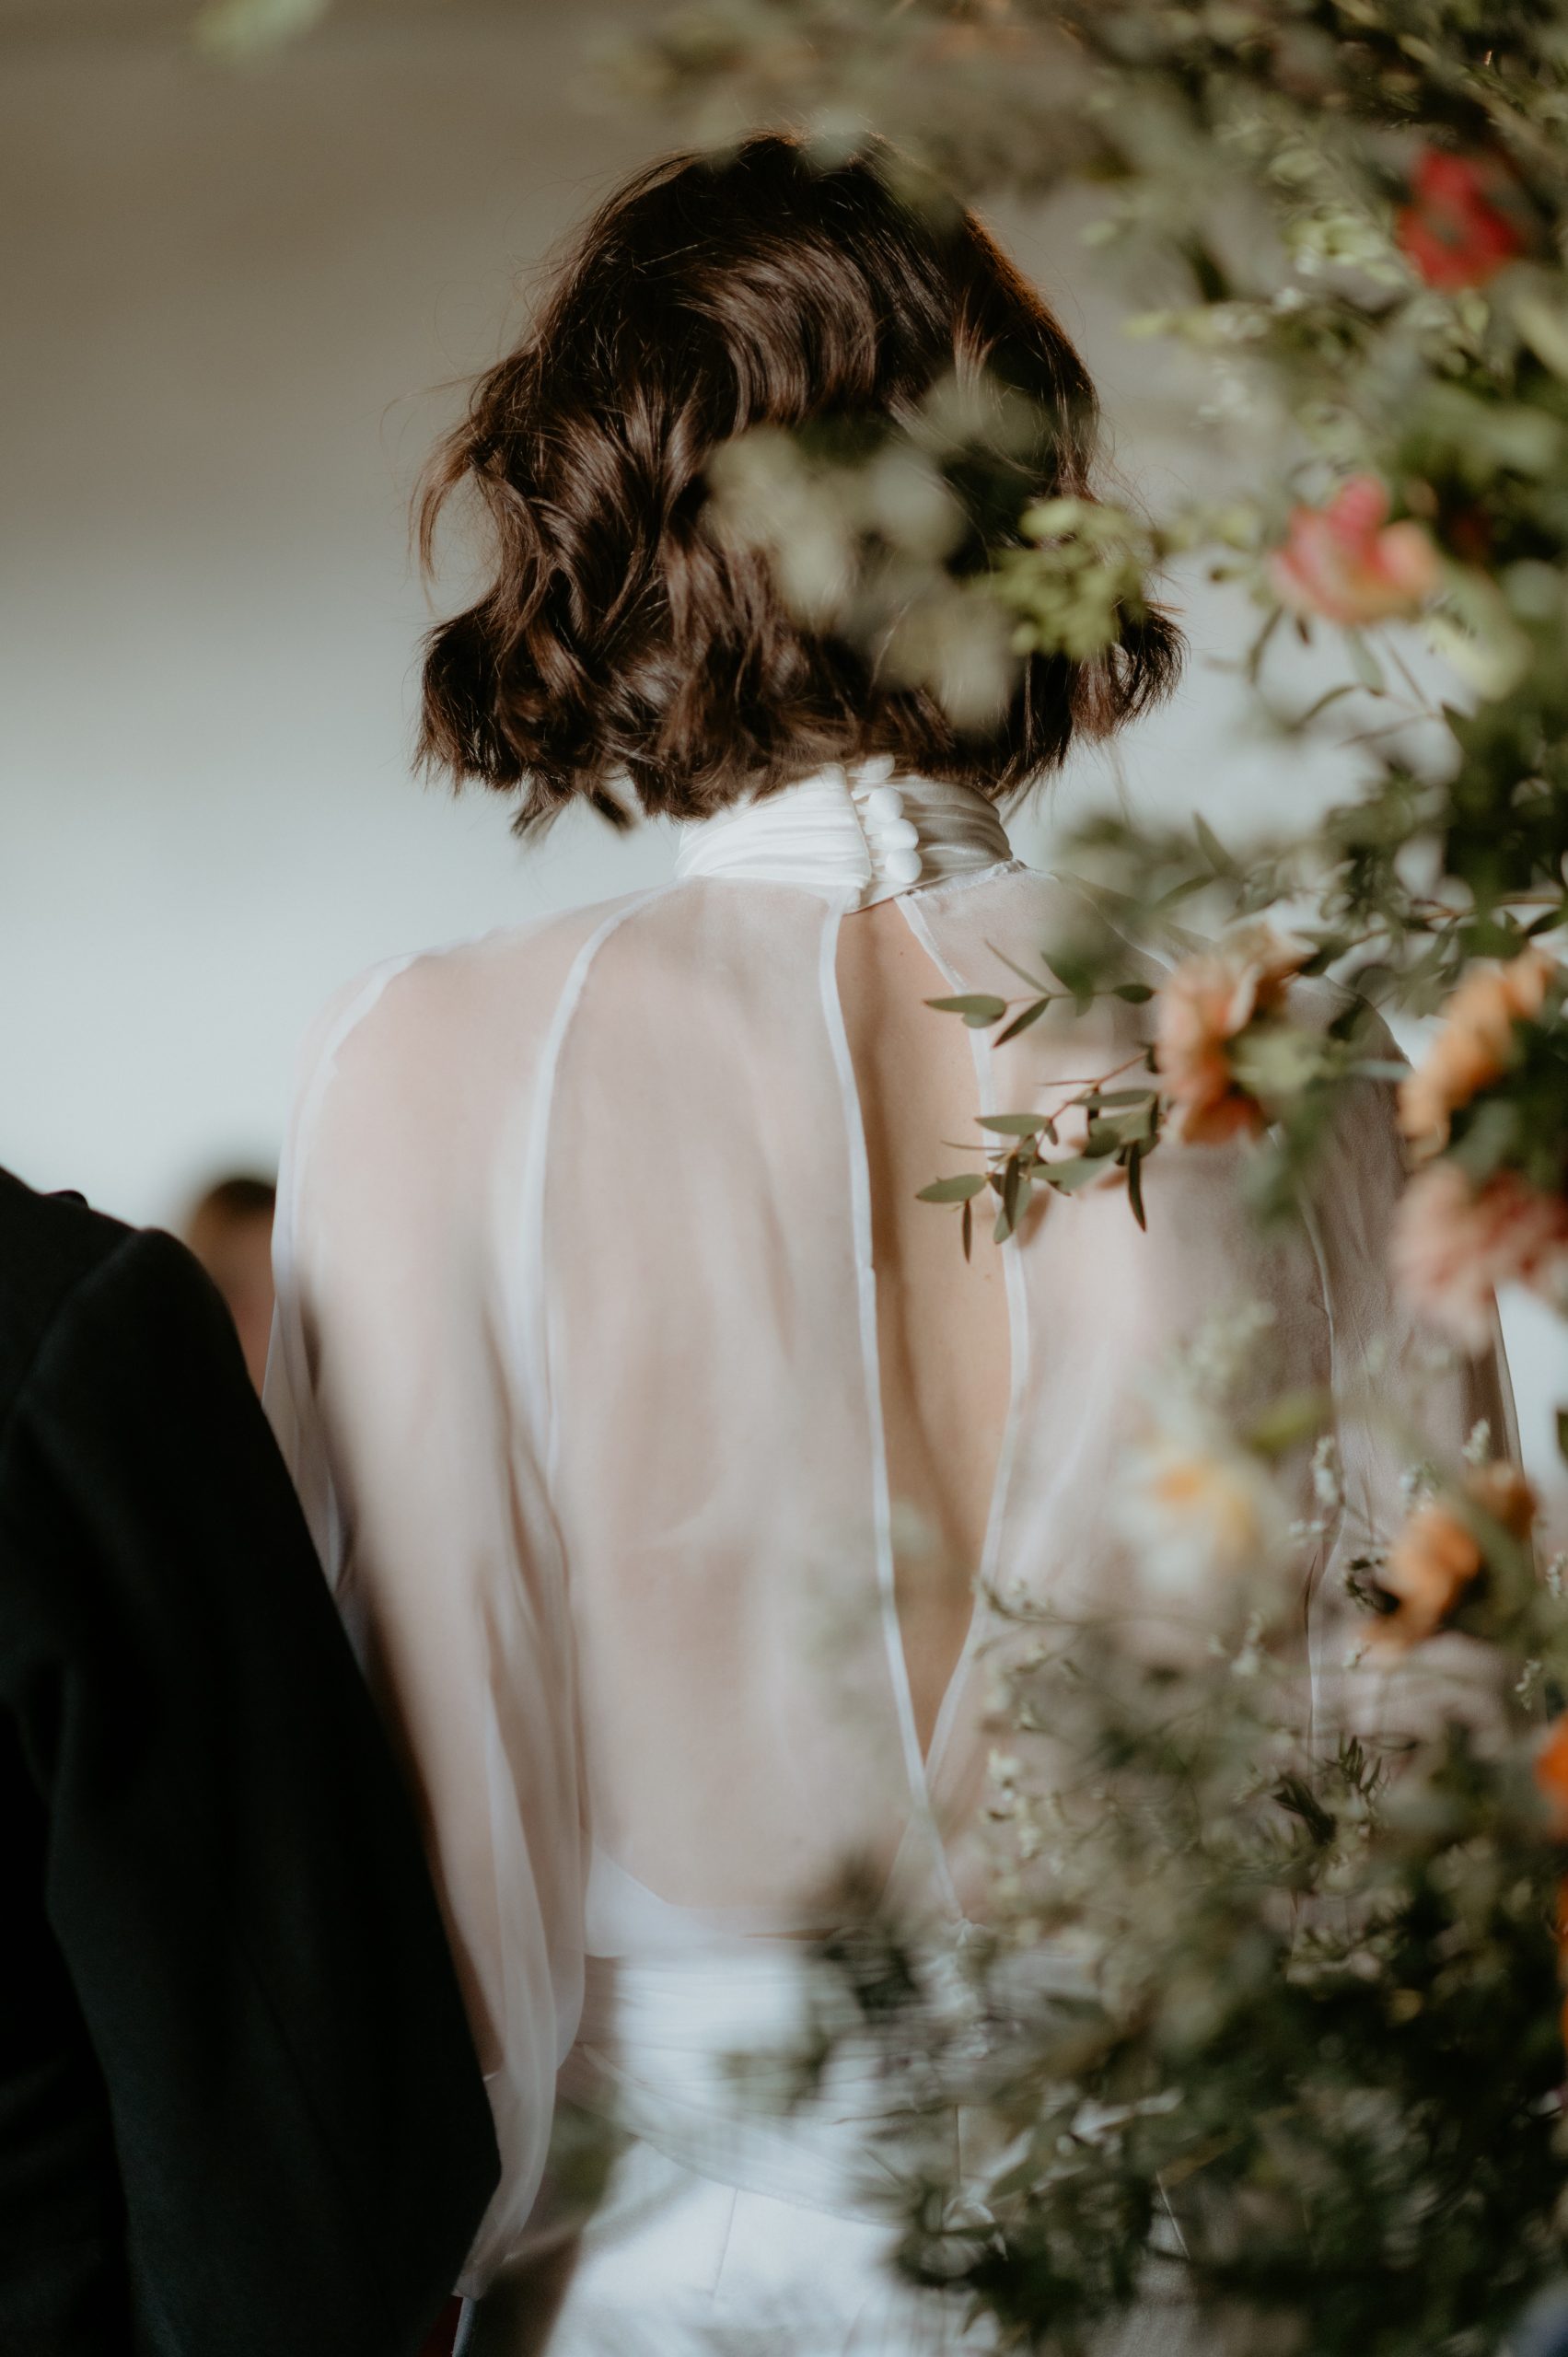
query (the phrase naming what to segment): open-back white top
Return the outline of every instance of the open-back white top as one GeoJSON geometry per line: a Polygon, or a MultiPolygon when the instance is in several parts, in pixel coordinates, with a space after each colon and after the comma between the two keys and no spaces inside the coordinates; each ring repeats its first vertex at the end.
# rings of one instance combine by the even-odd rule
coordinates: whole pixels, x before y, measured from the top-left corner
{"type": "MultiPolygon", "coordinates": [[[[644,2090],[646,2131],[660,2134],[662,2068],[685,2037],[733,2043],[739,1973],[714,1959],[778,1956],[778,1934],[819,1928],[846,1864],[872,1861],[910,1903],[959,1910],[986,1764],[983,1604],[922,1747],[901,1625],[878,1338],[871,1167],[840,979],[845,916],[891,897],[943,986],[1006,994],[1074,910],[1076,887],[1023,869],[981,795],[872,770],[828,772],[687,830],[670,885],[459,948],[395,961],[353,986],[320,1023],[296,1109],[278,1225],[279,1322],[268,1400],[337,1590],[413,1777],[494,2103],[505,2175],[474,2257],[475,2285],[520,2248],[543,2168],[558,2069],[587,2055],[644,2090]]],[[[1117,1190],[1054,1197],[1026,1236],[1003,1248],[1010,1374],[979,1574],[1066,1602],[1130,1598],[1131,1568],[1107,1508],[1147,1365],[1220,1303],[1259,1295],[1275,1313],[1260,1388],[1350,1380],[1376,1345],[1387,1394],[1411,1346],[1388,1287],[1384,1243],[1401,1168],[1385,1090],[1365,1086],[1324,1155],[1318,1216],[1261,1237],[1241,1198],[1246,1145],[1162,1149],[1147,1169],[1145,1236],[1117,1190]]],[[[1149,1011],[1111,1000],[994,1050],[976,1032],[972,1112],[1047,1104],[1051,1082],[1107,1068],[1137,1051],[1149,1011]]],[[[1400,1465],[1392,1444],[1357,1428],[1342,1434],[1353,1510],[1391,1521],[1400,1465]]],[[[1330,1542],[1312,1567],[1304,1618],[1319,1687],[1340,1676],[1346,1634],[1330,1542]]],[[[1506,1416],[1487,1367],[1427,1399],[1436,1446],[1457,1449],[1475,1415],[1506,1416]]],[[[955,1164],[936,1135],[915,1156],[931,1177],[955,1164]]]]}

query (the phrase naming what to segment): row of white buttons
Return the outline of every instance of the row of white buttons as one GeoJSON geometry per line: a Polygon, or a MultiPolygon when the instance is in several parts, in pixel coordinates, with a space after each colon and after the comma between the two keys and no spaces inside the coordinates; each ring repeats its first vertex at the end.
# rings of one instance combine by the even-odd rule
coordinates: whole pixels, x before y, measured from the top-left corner
{"type": "Polygon", "coordinates": [[[862,782],[879,775],[882,782],[874,784],[865,800],[867,837],[880,857],[881,869],[891,883],[912,886],[924,871],[918,830],[904,814],[904,799],[898,788],[889,782],[894,764],[889,757],[880,757],[862,772],[862,782]]]}

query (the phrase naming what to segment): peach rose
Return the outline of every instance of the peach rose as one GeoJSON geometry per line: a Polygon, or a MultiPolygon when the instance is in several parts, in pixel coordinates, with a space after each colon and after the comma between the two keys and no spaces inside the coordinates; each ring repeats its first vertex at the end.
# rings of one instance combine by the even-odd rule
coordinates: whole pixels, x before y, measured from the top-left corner
{"type": "MultiPolygon", "coordinates": [[[[1534,1764],[1535,1780],[1549,1806],[1553,1838],[1568,1842],[1568,1712],[1554,1719],[1537,1752],[1534,1764]]],[[[1559,1943],[1568,1947],[1568,1919],[1559,1906],[1559,1943]]],[[[1560,1897],[1568,1895],[1568,1884],[1560,1897]]]]}
{"type": "Polygon", "coordinates": [[[1442,1026],[1418,1068],[1400,1086],[1400,1124],[1409,1137],[1440,1145],[1447,1137],[1451,1114],[1506,1072],[1514,1055],[1514,1024],[1538,1016],[1558,970],[1556,960],[1533,946],[1505,964],[1477,966],[1467,974],[1446,1005],[1442,1026]]]}
{"type": "Polygon", "coordinates": [[[1296,507],[1291,512],[1285,542],[1271,558],[1270,572],[1276,595],[1288,610],[1348,625],[1365,624],[1415,613],[1434,596],[1442,585],[1442,559],[1426,528],[1412,520],[1388,524],[1389,499],[1385,486],[1372,476],[1357,476],[1345,483],[1325,508],[1296,507]]]}
{"type": "Polygon", "coordinates": [[[1504,1283],[1522,1283],[1550,1299],[1560,1300],[1568,1285],[1568,1198],[1541,1192],[1512,1171],[1500,1171],[1476,1190],[1458,1166],[1445,1160],[1419,1174],[1407,1187],[1396,1215],[1390,1250],[1396,1284],[1414,1312],[1474,1352],[1490,1342],[1494,1295],[1504,1283]]]}
{"type": "Polygon", "coordinates": [[[1263,1109],[1235,1081],[1227,1047],[1257,1016],[1277,1012],[1283,1004],[1286,985],[1311,953],[1262,925],[1244,929],[1213,949],[1186,958],[1169,975],[1159,992],[1156,1062],[1177,1115],[1178,1134],[1188,1144],[1217,1144],[1238,1134],[1258,1135],[1268,1123],[1263,1109]]]}
{"type": "MultiPolygon", "coordinates": [[[[1452,1504],[1442,1499],[1429,1499],[1412,1510],[1396,1541],[1379,1580],[1384,1589],[1397,1599],[1397,1609],[1377,1623],[1374,1633],[1378,1643],[1404,1647],[1427,1640],[1445,1623],[1485,1562],[1482,1546],[1452,1504]]],[[[1529,1483],[1516,1467],[1499,1462],[1473,1469],[1465,1479],[1465,1495],[1519,1542],[1527,1539],[1534,1521],[1537,1502],[1529,1483]]]]}

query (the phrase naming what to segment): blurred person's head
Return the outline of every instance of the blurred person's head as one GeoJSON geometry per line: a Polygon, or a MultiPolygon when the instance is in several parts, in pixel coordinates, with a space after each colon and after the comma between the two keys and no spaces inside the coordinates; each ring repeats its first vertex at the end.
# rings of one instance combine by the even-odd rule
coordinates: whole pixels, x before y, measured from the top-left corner
{"type": "Polygon", "coordinates": [[[185,1240],[223,1296],[233,1318],[253,1383],[260,1390],[265,1370],[273,1307],[272,1238],[276,1188],[272,1180],[250,1174],[235,1174],[214,1182],[193,1203],[185,1225],[185,1240]]]}
{"type": "Polygon", "coordinates": [[[592,217],[521,347],[483,377],[429,478],[423,516],[426,560],[444,501],[465,486],[482,505],[493,549],[490,584],[476,604],[431,633],[425,668],[422,755],[429,766],[519,795],[519,827],[541,822],[575,798],[622,819],[618,790],[627,781],[643,812],[691,819],[833,762],[891,755],[901,771],[1004,795],[1054,768],[1077,732],[1102,737],[1159,693],[1177,670],[1179,634],[1157,610],[1128,615],[1121,644],[1091,661],[1037,652],[1021,661],[1011,694],[988,722],[961,728],[929,689],[895,677],[863,644],[804,624],[779,595],[767,555],[714,532],[704,515],[714,455],[749,428],[820,425],[872,435],[909,420],[944,382],[1001,387],[1029,423],[1004,486],[968,490],[960,570],[979,575],[1018,537],[1018,517],[1032,498],[1090,496],[1098,412],[1090,377],[1051,311],[977,219],[877,142],[848,157],[821,157],[797,140],[770,134],[722,155],[677,157],[639,171],[592,217]]]}

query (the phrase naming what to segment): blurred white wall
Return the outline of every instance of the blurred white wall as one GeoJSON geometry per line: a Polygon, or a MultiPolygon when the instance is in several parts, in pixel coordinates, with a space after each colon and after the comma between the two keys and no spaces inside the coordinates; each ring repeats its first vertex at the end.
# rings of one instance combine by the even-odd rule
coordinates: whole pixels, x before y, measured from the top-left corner
{"type": "MultiPolygon", "coordinates": [[[[639,133],[586,102],[581,61],[589,17],[531,0],[512,9],[341,27],[244,74],[204,66],[167,35],[137,34],[135,0],[107,19],[115,33],[10,32],[0,0],[0,1160],[42,1186],[79,1185],[103,1206],[137,1220],[177,1218],[193,1185],[226,1166],[275,1158],[296,1043],[310,1013],[345,976],[388,952],[510,923],[664,873],[668,843],[569,823],[526,853],[509,841],[505,809],[419,789],[407,772],[415,643],[429,615],[408,557],[407,500],[420,464],[468,373],[493,357],[519,320],[528,275],[613,176],[640,155],[639,133]]],[[[1195,657],[1180,699],[1126,744],[1115,765],[1138,807],[1201,807],[1230,833],[1345,787],[1353,757],[1327,749],[1284,751],[1246,729],[1231,659],[1252,619],[1244,604],[1197,583],[1188,596],[1195,657]]],[[[1146,346],[1125,342],[1073,209],[1000,224],[1058,301],[1101,379],[1123,470],[1134,482],[1207,475],[1237,422],[1194,423],[1195,390],[1146,346]]],[[[1515,1323],[1520,1383],[1538,1463],[1549,1462],[1547,1408],[1568,1390],[1568,1353],[1554,1325],[1527,1314],[1515,1323]]],[[[1063,813],[1108,790],[1111,768],[1086,761],[1054,793],[1063,813]]],[[[1302,666],[1302,684],[1335,677],[1331,652],[1302,666]]],[[[1048,842],[1044,815],[1020,829],[1025,850],[1048,842]]]]}
{"type": "Polygon", "coordinates": [[[505,810],[418,789],[408,776],[412,669],[427,608],[407,557],[407,494],[461,376],[495,354],[517,314],[514,285],[631,154],[625,135],[573,103],[582,18],[540,6],[525,38],[483,23],[330,37],[241,75],[206,68],[168,40],[63,41],[0,48],[0,304],[5,352],[0,386],[0,1159],[44,1186],[73,1184],[136,1220],[175,1216],[192,1182],[219,1165],[275,1155],[295,1044],[312,1009],[345,975],[387,952],[527,918],[542,907],[612,890],[666,857],[658,842],[622,846],[598,829],[565,830],[525,860],[509,842],[505,810]]]}

